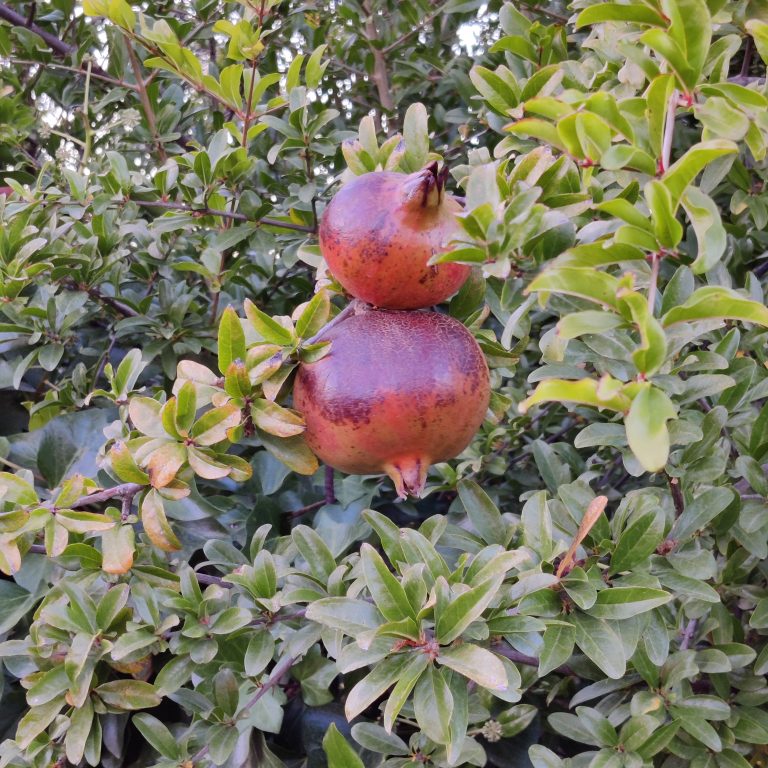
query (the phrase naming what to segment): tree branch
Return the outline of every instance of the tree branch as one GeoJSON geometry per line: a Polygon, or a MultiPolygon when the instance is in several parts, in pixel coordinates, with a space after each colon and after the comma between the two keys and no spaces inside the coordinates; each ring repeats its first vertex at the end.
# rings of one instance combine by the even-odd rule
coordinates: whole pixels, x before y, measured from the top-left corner
{"type": "MultiPolygon", "coordinates": [[[[101,490],[81,497],[62,508],[71,509],[75,509],[92,505],[116,498],[132,500],[134,496],[147,486],[136,483],[125,483],[110,488],[101,490]]],[[[51,510],[55,510],[58,508],[51,502],[46,502],[38,506],[51,510]]]]}
{"type": "Polygon", "coordinates": [[[148,127],[155,143],[160,161],[165,163],[167,159],[167,155],[164,147],[158,132],[155,113],[147,92],[145,83],[138,58],[133,48],[132,42],[127,35],[124,35],[125,42],[129,58],[136,82],[139,96],[147,122],[148,127]]]}
{"type": "MultiPolygon", "coordinates": [[[[8,61],[12,64],[31,67],[32,66],[38,66],[44,69],[56,69],[70,72],[85,76],[87,71],[81,68],[60,64],[56,62],[9,58],[8,61]]],[[[97,68],[91,67],[91,77],[96,78],[116,86],[126,88],[130,90],[137,91],[138,89],[137,85],[110,76],[97,71],[97,68]]]]}
{"type": "Polygon", "coordinates": [[[61,283],[70,290],[77,290],[85,292],[97,301],[112,308],[125,317],[137,317],[141,314],[126,304],[112,297],[102,293],[99,289],[94,286],[89,287],[81,285],[70,279],[66,279],[61,283]]]}
{"type": "Polygon", "coordinates": [[[445,6],[441,6],[418,22],[418,24],[391,43],[380,50],[383,55],[390,53],[415,34],[419,32],[443,12],[445,6]]]}
{"type": "MultiPolygon", "coordinates": [[[[497,653],[514,662],[528,666],[539,667],[539,659],[519,652],[514,649],[505,642],[492,645],[493,650],[497,653]]],[[[556,671],[562,674],[576,677],[576,673],[569,667],[564,665],[559,667],[556,671]]]]}
{"type": "Polygon", "coordinates": [[[229,211],[212,209],[207,207],[195,207],[180,203],[168,201],[147,201],[132,199],[125,201],[131,202],[142,207],[153,207],[190,213],[197,216],[217,216],[237,221],[257,223],[261,225],[314,234],[314,228],[307,226],[265,217],[258,220],[252,220],[243,214],[229,211]]]}
{"type": "Polygon", "coordinates": [[[379,48],[375,45],[380,39],[375,25],[373,8],[370,0],[363,3],[363,9],[367,16],[365,23],[365,34],[374,59],[374,69],[372,77],[377,89],[380,103],[384,110],[390,114],[394,112],[395,106],[390,84],[384,49],[379,48]]]}
{"type": "MultiPolygon", "coordinates": [[[[10,8],[4,4],[0,4],[0,18],[8,22],[13,26],[28,29],[41,38],[49,47],[54,52],[62,56],[68,56],[78,53],[77,47],[69,45],[54,35],[50,33],[33,23],[28,23],[28,19],[10,8]]],[[[91,70],[92,74],[96,73],[100,76],[109,77],[106,72],[97,66],[92,65],[91,70]]]]}
{"type": "Polygon", "coordinates": [[[686,650],[689,648],[697,629],[697,619],[690,619],[680,636],[680,641],[679,650],[686,650]]]}

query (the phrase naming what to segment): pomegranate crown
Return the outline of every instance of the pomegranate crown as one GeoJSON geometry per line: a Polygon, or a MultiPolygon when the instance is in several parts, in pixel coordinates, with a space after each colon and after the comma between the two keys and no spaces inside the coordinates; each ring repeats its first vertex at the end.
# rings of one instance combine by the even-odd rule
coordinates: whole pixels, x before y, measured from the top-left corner
{"type": "Polygon", "coordinates": [[[434,161],[418,171],[407,176],[404,183],[405,189],[405,199],[407,204],[424,208],[429,207],[436,207],[440,205],[443,199],[445,185],[449,171],[447,164],[439,169],[438,162],[434,161]]]}

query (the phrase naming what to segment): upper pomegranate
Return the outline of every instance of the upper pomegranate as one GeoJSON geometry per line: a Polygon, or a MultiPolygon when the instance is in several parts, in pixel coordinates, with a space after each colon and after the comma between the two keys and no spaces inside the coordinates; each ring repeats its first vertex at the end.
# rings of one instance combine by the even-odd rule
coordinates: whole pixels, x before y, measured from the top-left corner
{"type": "Polygon", "coordinates": [[[454,457],[468,446],[484,419],[490,398],[489,372],[484,355],[469,331],[459,321],[439,313],[369,310],[349,318],[329,330],[322,338],[331,342],[330,352],[318,361],[300,364],[294,388],[294,404],[306,419],[305,437],[310,448],[326,463],[344,472],[367,474],[386,472],[393,480],[400,496],[421,494],[430,464],[454,457]]]}
{"type": "Polygon", "coordinates": [[[461,234],[461,229],[455,217],[462,209],[456,199],[444,193],[445,169],[438,173],[436,162],[415,173],[374,172],[358,176],[340,189],[324,211],[319,228],[320,249],[333,275],[348,293],[377,307],[391,309],[415,309],[428,307],[446,300],[458,290],[468,277],[471,267],[451,263],[429,266],[427,262],[433,255],[448,251],[450,242],[461,234]]]}

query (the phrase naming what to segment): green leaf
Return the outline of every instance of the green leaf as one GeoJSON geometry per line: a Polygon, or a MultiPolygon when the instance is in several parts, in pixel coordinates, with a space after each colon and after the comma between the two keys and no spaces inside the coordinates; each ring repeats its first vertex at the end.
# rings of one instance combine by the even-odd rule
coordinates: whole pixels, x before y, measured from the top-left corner
{"type": "Polygon", "coordinates": [[[30,708],[18,723],[15,738],[16,743],[20,749],[26,749],[38,735],[44,731],[53,721],[60,712],[65,703],[65,699],[62,695],[44,704],[30,708]]]}
{"type": "Polygon", "coordinates": [[[441,671],[431,665],[422,675],[415,687],[413,703],[416,719],[422,731],[432,740],[439,744],[447,744],[451,741],[450,726],[454,703],[450,689],[441,671]]]}
{"type": "Polygon", "coordinates": [[[577,29],[584,26],[607,22],[613,22],[620,21],[661,27],[665,26],[665,21],[662,15],[653,8],[639,3],[631,3],[623,5],[616,3],[600,3],[590,6],[580,12],[576,19],[575,25],[577,29]]]}
{"type": "Polygon", "coordinates": [[[410,754],[408,745],[396,735],[389,732],[380,726],[373,723],[362,722],[355,724],[352,728],[352,737],[364,748],[380,754],[405,756],[410,754]]]}
{"type": "Polygon", "coordinates": [[[627,412],[631,405],[631,400],[620,391],[620,383],[606,376],[599,381],[592,379],[583,379],[575,381],[570,381],[558,379],[549,379],[539,383],[533,394],[517,405],[521,413],[525,413],[534,405],[544,402],[578,403],[595,407],[601,409],[605,408],[621,412],[627,412]]]}
{"type": "Polygon", "coordinates": [[[140,374],[146,368],[147,363],[143,362],[141,350],[137,349],[131,349],[125,356],[118,366],[113,379],[113,388],[118,398],[125,397],[128,392],[132,391],[140,374]]]}
{"type": "Polygon", "coordinates": [[[441,650],[440,654],[437,659],[438,663],[455,671],[483,687],[493,691],[505,691],[508,687],[507,675],[502,661],[490,651],[470,643],[465,643],[460,645],[441,650]]]}
{"type": "Polygon", "coordinates": [[[423,104],[416,102],[409,106],[404,117],[403,128],[403,135],[405,143],[405,153],[406,169],[412,171],[418,170],[427,164],[429,152],[428,115],[426,108],[423,104]]]}
{"type": "Polygon", "coordinates": [[[503,575],[489,579],[455,597],[443,610],[435,609],[435,626],[436,636],[441,645],[449,644],[459,637],[469,625],[479,617],[494,597],[504,578],[503,575]]]}
{"type": "Polygon", "coordinates": [[[305,525],[297,525],[292,532],[292,538],[300,553],[307,563],[312,574],[321,583],[325,584],[336,567],[335,559],[332,553],[319,534],[311,528],[305,525]]]}
{"type": "Polygon", "coordinates": [[[82,705],[74,710],[70,718],[70,725],[66,732],[65,743],[65,751],[68,761],[74,765],[78,765],[82,760],[89,735],[93,729],[94,709],[89,697],[82,705]]]}
{"type": "Polygon", "coordinates": [[[723,225],[719,210],[713,199],[695,187],[688,187],[681,198],[681,203],[690,220],[696,235],[697,249],[697,256],[691,267],[692,271],[696,274],[702,274],[713,268],[719,261],[725,252],[727,241],[726,231],[723,225]]]}
{"type": "Polygon", "coordinates": [[[39,498],[32,484],[20,477],[7,472],[0,472],[0,499],[23,506],[35,505],[39,503],[39,498]]]}
{"type": "Polygon", "coordinates": [[[506,526],[497,507],[477,483],[470,480],[461,480],[457,486],[458,493],[467,514],[473,526],[488,544],[499,544],[505,547],[509,539],[506,526]]]}
{"type": "Polygon", "coordinates": [[[734,492],[728,488],[711,488],[698,495],[693,501],[687,504],[685,510],[675,522],[668,537],[683,543],[697,532],[696,531],[705,529],[710,523],[734,501],[734,492]]]}
{"type": "Polygon", "coordinates": [[[609,677],[613,679],[618,679],[624,676],[626,668],[626,660],[621,640],[606,622],[579,612],[572,615],[575,631],[575,642],[587,656],[593,662],[609,677]]]}
{"type": "Polygon", "coordinates": [[[722,743],[720,738],[715,730],[705,719],[686,713],[685,717],[679,718],[680,726],[691,736],[706,747],[714,752],[720,752],[722,749],[722,743]]]}
{"type": "Polygon", "coordinates": [[[307,60],[305,71],[305,80],[308,88],[315,89],[319,87],[323,75],[330,61],[322,62],[322,58],[327,48],[327,44],[322,44],[316,48],[307,60]]]}
{"type": "Polygon", "coordinates": [[[664,536],[664,527],[663,520],[652,510],[639,516],[621,533],[611,559],[611,572],[629,571],[647,560],[661,542],[664,536]]]}
{"type": "Polygon", "coordinates": [[[41,674],[27,692],[27,702],[32,707],[39,707],[55,699],[69,689],[71,681],[63,665],[61,665],[41,674]]]}
{"type": "Polygon", "coordinates": [[[341,734],[335,724],[331,723],[323,738],[322,744],[328,763],[328,768],[365,768],[363,762],[341,734]]]}
{"type": "Polygon", "coordinates": [[[746,21],[744,26],[748,33],[752,36],[756,48],[760,56],[764,62],[768,62],[768,23],[758,18],[751,18],[746,21]]]}
{"type": "Polygon", "coordinates": [[[398,621],[407,617],[411,617],[416,621],[416,614],[399,580],[389,570],[381,557],[374,548],[367,544],[363,544],[360,550],[361,561],[366,584],[377,607],[384,617],[390,621],[398,621]]]}
{"type": "Polygon", "coordinates": [[[676,210],[685,191],[699,173],[711,162],[719,157],[737,152],[737,147],[733,142],[724,140],[713,140],[696,144],[686,151],[684,155],[669,168],[662,178],[662,182],[669,192],[671,197],[672,210],[676,210]]]}
{"type": "Polygon", "coordinates": [[[575,642],[574,626],[561,623],[549,625],[543,635],[543,644],[539,656],[538,675],[542,677],[548,674],[567,662],[573,653],[573,649],[575,642]]]}
{"type": "Polygon", "coordinates": [[[325,290],[319,290],[307,304],[296,323],[296,335],[302,339],[311,337],[317,333],[327,322],[329,317],[331,307],[329,293],[325,290]]]}
{"type": "Polygon", "coordinates": [[[95,692],[105,704],[116,709],[125,711],[130,710],[148,709],[157,706],[161,703],[162,698],[151,684],[141,681],[140,680],[117,680],[101,684],[95,688],[95,692]]]}
{"type": "Polygon", "coordinates": [[[679,323],[698,320],[719,319],[727,319],[738,320],[768,326],[768,308],[761,303],[745,298],[735,291],[719,286],[708,286],[695,291],[685,303],[669,310],[661,319],[662,324],[666,327],[679,323]]]}
{"type": "Polygon", "coordinates": [[[409,656],[405,654],[401,655],[388,657],[381,662],[365,677],[361,680],[350,690],[345,705],[345,714],[348,720],[352,720],[381,696],[392,686],[397,682],[400,676],[408,666],[409,656]]]}
{"type": "Polygon", "coordinates": [[[313,475],[317,470],[319,465],[317,459],[309,448],[301,435],[285,438],[275,437],[264,431],[257,430],[258,435],[266,449],[276,458],[292,470],[303,475],[313,475]]]}
{"type": "Polygon", "coordinates": [[[682,226],[675,216],[675,210],[672,204],[672,198],[666,186],[661,181],[653,180],[646,184],[644,194],[650,210],[654,228],[654,233],[660,244],[664,248],[671,250],[675,249],[683,237],[683,230],[682,226]]]}
{"type": "Polygon", "coordinates": [[[649,472],[657,472],[663,469],[666,464],[669,454],[670,441],[667,421],[677,417],[677,412],[671,400],[663,391],[645,382],[632,402],[629,412],[625,419],[625,424],[629,446],[644,469],[649,472]]]}
{"type": "Polygon", "coordinates": [[[648,376],[652,376],[660,369],[667,356],[667,339],[664,330],[659,322],[653,315],[648,300],[636,291],[622,290],[618,294],[621,301],[628,311],[640,333],[641,339],[641,346],[631,354],[638,371],[648,376]]]}
{"type": "Polygon", "coordinates": [[[108,530],[115,526],[115,521],[108,516],[103,514],[79,511],[65,509],[58,512],[56,516],[57,523],[69,531],[75,533],[85,533],[98,532],[108,530]]]}
{"type": "Polygon", "coordinates": [[[169,760],[178,761],[180,757],[180,747],[176,739],[159,719],[147,713],[134,714],[132,722],[147,741],[161,756],[169,760]]]}
{"type": "Polygon", "coordinates": [[[205,413],[195,422],[190,431],[190,436],[196,445],[203,446],[211,446],[226,440],[228,431],[241,423],[241,412],[239,407],[231,403],[210,410],[205,413]]]}
{"type": "Polygon", "coordinates": [[[526,289],[526,293],[537,292],[555,293],[576,296],[616,309],[617,305],[616,295],[620,287],[619,280],[603,272],[598,272],[591,268],[581,267],[564,267],[549,267],[535,278],[526,289]]]}
{"type": "Polygon", "coordinates": [[[428,656],[423,653],[417,653],[412,655],[407,665],[402,671],[396,684],[387,699],[384,711],[383,722],[385,729],[389,734],[392,730],[397,716],[405,704],[409,696],[422,674],[430,663],[428,656]]]}
{"type": "Polygon", "coordinates": [[[0,635],[4,634],[13,628],[33,606],[36,601],[36,596],[9,580],[0,580],[0,635]]]}
{"type": "Polygon", "coordinates": [[[296,342],[296,336],[294,331],[286,328],[271,317],[259,309],[247,298],[244,303],[245,314],[258,334],[267,342],[283,346],[293,346],[296,342]]]}
{"type": "Polygon", "coordinates": [[[597,599],[589,611],[590,615],[599,618],[610,620],[618,620],[627,619],[668,603],[674,596],[662,590],[642,587],[614,587],[598,592],[597,599]]]}
{"type": "Polygon", "coordinates": [[[262,431],[278,437],[290,437],[303,433],[306,427],[304,419],[298,412],[285,408],[271,401],[259,398],[253,401],[250,412],[254,424],[262,431]]]}
{"type": "Polygon", "coordinates": [[[250,638],[244,659],[244,666],[246,674],[250,676],[256,676],[262,673],[274,656],[275,644],[271,634],[266,630],[257,631],[257,632],[250,638]]]}
{"type": "Polygon", "coordinates": [[[225,374],[231,363],[240,360],[246,360],[246,349],[245,336],[240,319],[234,309],[230,306],[225,309],[219,322],[218,337],[218,365],[220,373],[225,374]]]}

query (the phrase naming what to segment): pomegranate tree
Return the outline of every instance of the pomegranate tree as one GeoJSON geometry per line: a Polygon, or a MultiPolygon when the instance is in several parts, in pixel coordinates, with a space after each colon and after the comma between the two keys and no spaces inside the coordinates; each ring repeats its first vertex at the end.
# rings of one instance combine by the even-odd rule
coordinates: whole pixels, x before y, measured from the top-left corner
{"type": "Polygon", "coordinates": [[[445,170],[438,172],[436,162],[415,173],[373,172],[359,176],[344,185],[327,206],[320,222],[319,235],[321,251],[333,275],[350,294],[380,308],[397,309],[417,309],[440,303],[455,293],[468,278],[470,266],[449,263],[428,265],[431,256],[450,250],[450,243],[462,233],[455,216],[463,210],[455,198],[444,192],[445,170]]]}
{"type": "Polygon", "coordinates": [[[352,316],[329,329],[323,338],[332,342],[329,354],[315,362],[300,365],[294,391],[294,402],[306,420],[305,438],[313,451],[330,466],[348,473],[370,474],[384,472],[393,479],[399,496],[421,495],[429,465],[455,456],[467,446],[484,419],[490,396],[489,375],[485,357],[471,334],[459,321],[435,312],[370,310],[352,316]]]}

